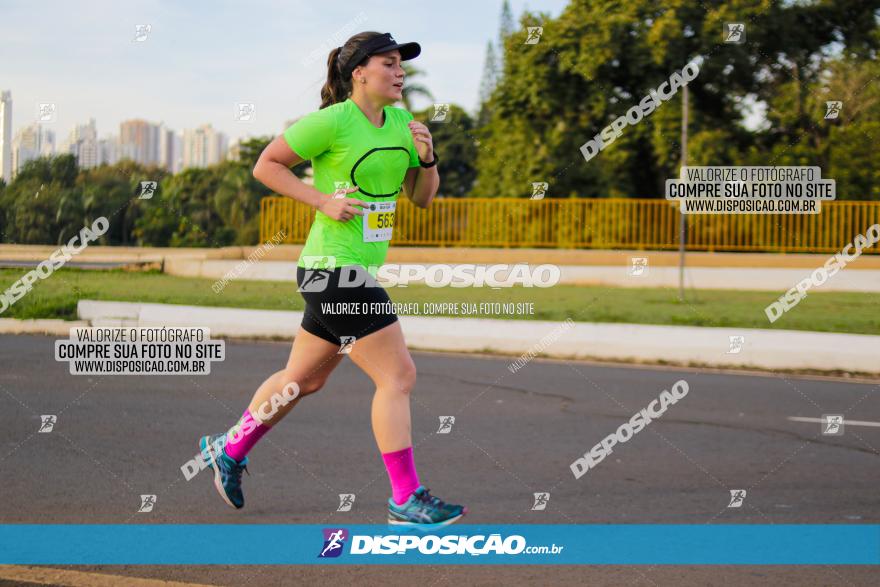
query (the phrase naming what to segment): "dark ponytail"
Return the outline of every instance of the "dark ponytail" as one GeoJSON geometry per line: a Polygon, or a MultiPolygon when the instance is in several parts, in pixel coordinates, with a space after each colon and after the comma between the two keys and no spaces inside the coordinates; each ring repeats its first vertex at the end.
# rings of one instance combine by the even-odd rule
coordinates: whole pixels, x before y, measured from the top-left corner
{"type": "MultiPolygon", "coordinates": [[[[341,66],[348,62],[360,44],[370,39],[381,35],[382,33],[369,31],[359,33],[348,39],[342,47],[335,48],[330,52],[327,63],[328,67],[327,80],[321,90],[321,109],[346,100],[352,92],[352,78],[349,74],[345,80],[341,72],[341,66]]],[[[368,57],[354,64],[352,68],[367,63],[368,57]]]]}

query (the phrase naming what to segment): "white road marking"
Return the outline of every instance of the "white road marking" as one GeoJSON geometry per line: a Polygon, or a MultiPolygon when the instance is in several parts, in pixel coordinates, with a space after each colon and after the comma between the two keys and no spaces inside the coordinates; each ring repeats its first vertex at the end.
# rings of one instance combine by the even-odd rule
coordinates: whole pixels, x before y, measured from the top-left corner
{"type": "MultiPolygon", "coordinates": [[[[853,420],[848,420],[844,418],[843,422],[845,426],[857,426],[880,427],[880,422],[861,421],[853,420]]],[[[787,419],[791,421],[815,423],[824,423],[826,420],[820,418],[798,417],[788,417],[787,419]]]]}

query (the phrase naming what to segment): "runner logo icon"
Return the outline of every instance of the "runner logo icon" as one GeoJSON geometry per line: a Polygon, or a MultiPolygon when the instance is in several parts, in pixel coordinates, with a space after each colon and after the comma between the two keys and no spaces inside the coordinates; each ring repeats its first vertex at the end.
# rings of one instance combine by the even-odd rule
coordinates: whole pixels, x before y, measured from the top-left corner
{"type": "Polygon", "coordinates": [[[138,199],[151,199],[155,194],[157,189],[158,183],[157,181],[141,181],[137,193],[138,199]]]}
{"type": "Polygon", "coordinates": [[[747,490],[737,489],[731,489],[730,492],[730,502],[727,507],[730,508],[737,508],[741,507],[747,494],[747,490]]]}
{"type": "Polygon", "coordinates": [[[348,531],[341,528],[336,529],[326,528],[323,531],[324,538],[323,547],[317,558],[326,558],[339,557],[343,551],[345,541],[348,537],[348,531]]]}
{"type": "Polygon", "coordinates": [[[434,111],[431,118],[431,122],[445,122],[448,114],[449,114],[450,104],[446,103],[437,103],[433,105],[434,111]]]}
{"type": "Polygon", "coordinates": [[[826,101],[826,112],[824,116],[825,119],[837,119],[843,105],[843,101],[826,101]]]}
{"type": "Polygon", "coordinates": [[[844,428],[844,416],[840,414],[825,414],[822,419],[823,421],[822,435],[842,435],[844,428]]]}
{"type": "Polygon", "coordinates": [[[355,494],[339,494],[340,503],[337,509],[338,512],[345,512],[351,510],[355,499],[355,494]]]}
{"type": "Polygon", "coordinates": [[[729,335],[729,349],[726,354],[738,354],[742,351],[744,343],[744,336],[740,335],[729,335]]]}
{"type": "Polygon", "coordinates": [[[740,44],[745,41],[745,27],[744,23],[725,23],[725,29],[726,33],[724,41],[726,43],[733,43],[740,44]]]}
{"type": "Polygon", "coordinates": [[[645,274],[647,270],[648,266],[648,259],[640,257],[631,257],[631,265],[629,273],[632,276],[641,276],[645,274]]]}
{"type": "Polygon", "coordinates": [[[439,434],[447,434],[451,432],[455,420],[455,416],[439,416],[440,426],[436,433],[439,434]]]}
{"type": "Polygon", "coordinates": [[[549,185],[547,182],[532,182],[532,194],[530,198],[532,200],[538,200],[543,199],[545,195],[549,185]]]}
{"type": "Polygon", "coordinates": [[[534,495],[534,503],[532,507],[532,511],[538,511],[545,510],[550,497],[548,492],[535,492],[534,495]]]}
{"type": "Polygon", "coordinates": [[[41,415],[41,425],[37,433],[51,433],[57,421],[57,415],[41,415]]]}
{"type": "Polygon", "coordinates": [[[330,272],[336,267],[336,257],[325,255],[304,255],[302,258],[302,264],[306,270],[303,281],[298,287],[297,292],[317,293],[325,291],[329,282],[329,278],[330,272]]]}
{"type": "Polygon", "coordinates": [[[340,348],[336,354],[350,354],[353,346],[356,341],[356,336],[340,336],[340,348]]]}
{"type": "Polygon", "coordinates": [[[152,512],[154,507],[156,504],[156,495],[152,494],[144,494],[140,496],[141,498],[141,504],[138,510],[138,513],[145,513],[152,512]]]}
{"type": "Polygon", "coordinates": [[[526,40],[523,44],[537,44],[541,37],[543,31],[543,27],[527,27],[527,31],[528,35],[526,40]]]}

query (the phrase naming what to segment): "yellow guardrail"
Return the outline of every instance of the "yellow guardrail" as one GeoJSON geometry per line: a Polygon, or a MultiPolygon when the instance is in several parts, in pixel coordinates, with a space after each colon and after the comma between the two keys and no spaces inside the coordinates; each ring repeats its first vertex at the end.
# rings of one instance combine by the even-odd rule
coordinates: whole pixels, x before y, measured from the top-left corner
{"type": "MultiPolygon", "coordinates": [[[[652,199],[554,199],[528,200],[520,198],[437,198],[428,209],[420,209],[404,198],[399,198],[393,243],[399,245],[488,247],[529,247],[662,250],[678,248],[679,216],[678,203],[652,199]]],[[[834,201],[822,203],[820,214],[686,214],[687,250],[716,251],[835,252],[872,224],[880,222],[880,201],[834,201]]],[[[290,198],[273,196],[261,200],[260,241],[266,243],[283,229],[287,244],[304,243],[314,217],[315,210],[290,198]]],[[[878,253],[878,247],[870,247],[865,253],[878,253]]]]}

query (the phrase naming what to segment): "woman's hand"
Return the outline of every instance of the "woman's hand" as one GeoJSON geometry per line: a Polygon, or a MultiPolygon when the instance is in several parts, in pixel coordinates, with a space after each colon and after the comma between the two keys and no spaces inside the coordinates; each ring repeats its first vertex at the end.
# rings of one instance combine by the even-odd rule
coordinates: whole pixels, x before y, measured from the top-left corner
{"type": "Polygon", "coordinates": [[[343,188],[336,191],[333,196],[328,196],[317,209],[334,220],[346,222],[356,216],[363,216],[365,212],[355,206],[369,207],[369,203],[357,199],[344,197],[349,193],[358,191],[359,187],[343,188]]]}
{"type": "Polygon", "coordinates": [[[432,137],[427,127],[422,123],[411,119],[408,123],[419,158],[425,163],[429,163],[434,160],[433,153],[433,148],[432,137]]]}

